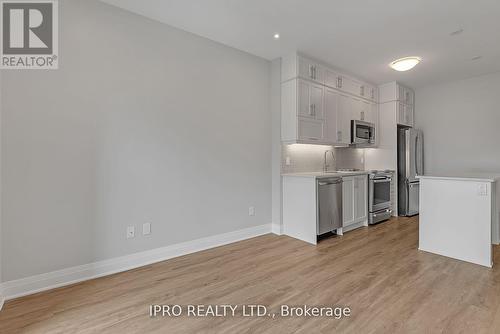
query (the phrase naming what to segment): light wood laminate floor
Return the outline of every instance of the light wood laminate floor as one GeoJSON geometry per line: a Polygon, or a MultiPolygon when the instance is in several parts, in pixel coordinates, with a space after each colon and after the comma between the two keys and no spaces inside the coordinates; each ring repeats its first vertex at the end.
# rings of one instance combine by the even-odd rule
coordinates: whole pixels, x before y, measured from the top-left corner
{"type": "Polygon", "coordinates": [[[499,249],[495,248],[496,267],[491,269],[418,251],[418,218],[398,218],[378,225],[360,229],[324,240],[316,247],[285,236],[267,235],[151,265],[134,270],[69,286],[7,302],[0,314],[0,333],[307,333],[500,333],[500,276],[499,249]],[[279,305],[334,305],[349,306],[352,313],[351,317],[338,320],[327,318],[251,318],[247,317],[191,318],[149,318],[149,304],[264,304],[272,311],[279,311],[279,305]]]}

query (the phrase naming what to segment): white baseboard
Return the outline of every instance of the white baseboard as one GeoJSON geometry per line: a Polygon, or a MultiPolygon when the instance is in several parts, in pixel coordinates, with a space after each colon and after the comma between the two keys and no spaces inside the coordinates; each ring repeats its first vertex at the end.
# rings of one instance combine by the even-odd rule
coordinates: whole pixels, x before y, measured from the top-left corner
{"type": "Polygon", "coordinates": [[[266,224],[240,230],[212,236],[163,247],[115,258],[82,265],[24,278],[5,282],[1,284],[0,289],[3,289],[3,297],[7,300],[55,288],[125,271],[180,256],[228,244],[262,235],[272,233],[272,224],[266,224]]]}
{"type": "Polygon", "coordinates": [[[271,227],[272,231],[272,233],[278,235],[282,235],[282,231],[281,226],[282,225],[276,224],[273,223],[271,227]]]}

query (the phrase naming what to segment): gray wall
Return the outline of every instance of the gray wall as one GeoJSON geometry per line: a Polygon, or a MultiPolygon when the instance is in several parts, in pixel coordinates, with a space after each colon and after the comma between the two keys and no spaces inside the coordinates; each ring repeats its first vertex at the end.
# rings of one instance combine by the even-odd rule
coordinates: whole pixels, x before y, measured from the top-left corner
{"type": "MultiPolygon", "coordinates": [[[[2,203],[1,199],[2,191],[1,172],[2,166],[1,161],[2,163],[1,146],[2,148],[1,141],[2,138],[1,133],[2,125],[1,127],[2,116],[1,118],[2,112],[2,93],[1,95],[2,87],[2,81],[3,71],[0,71],[0,283],[2,283],[2,269],[3,265],[2,252],[3,245],[2,236],[2,213],[1,215],[2,207],[2,203]]],[[[3,294],[2,287],[0,284],[0,303],[2,302],[3,294]]]]}
{"type": "Polygon", "coordinates": [[[279,232],[281,232],[281,191],[282,187],[281,180],[281,57],[272,61],[271,70],[271,84],[270,109],[272,117],[272,157],[271,155],[272,171],[272,222],[276,228],[279,228],[279,232]]]}
{"type": "Polygon", "coordinates": [[[95,1],[60,0],[60,69],[53,71],[6,71],[2,80],[2,165],[3,279],[10,280],[258,225],[271,223],[271,163],[270,62],[216,43],[95,1]],[[140,236],[141,224],[152,222],[152,236],[140,236]],[[126,225],[136,225],[136,238],[125,239],[126,225]],[[256,217],[248,217],[249,205],[256,206],[256,217]]]}
{"type": "Polygon", "coordinates": [[[500,95],[500,72],[482,76],[459,81],[426,87],[416,90],[416,127],[424,130],[424,156],[426,173],[469,172],[489,172],[500,173],[500,107],[499,99],[500,95]]]}

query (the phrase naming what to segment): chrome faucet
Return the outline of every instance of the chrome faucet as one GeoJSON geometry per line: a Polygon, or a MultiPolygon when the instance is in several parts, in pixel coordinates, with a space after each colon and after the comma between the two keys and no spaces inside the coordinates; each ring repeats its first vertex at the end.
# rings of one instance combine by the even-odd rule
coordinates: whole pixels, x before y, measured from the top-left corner
{"type": "Polygon", "coordinates": [[[328,169],[329,165],[327,163],[327,159],[328,153],[331,153],[332,159],[332,165],[335,159],[334,150],[326,150],[324,153],[324,164],[323,168],[324,172],[328,172],[328,169]]]}

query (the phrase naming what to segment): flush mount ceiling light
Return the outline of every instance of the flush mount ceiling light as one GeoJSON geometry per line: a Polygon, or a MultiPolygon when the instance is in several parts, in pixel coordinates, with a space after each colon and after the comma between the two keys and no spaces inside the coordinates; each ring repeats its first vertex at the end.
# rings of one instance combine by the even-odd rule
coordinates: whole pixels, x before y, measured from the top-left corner
{"type": "Polygon", "coordinates": [[[404,58],[398,59],[390,63],[389,66],[393,69],[397,71],[407,71],[411,69],[421,62],[421,58],[419,57],[406,57],[404,58]]]}
{"type": "Polygon", "coordinates": [[[280,34],[278,33],[276,33],[273,35],[274,39],[279,39],[280,38],[280,34]]]}

